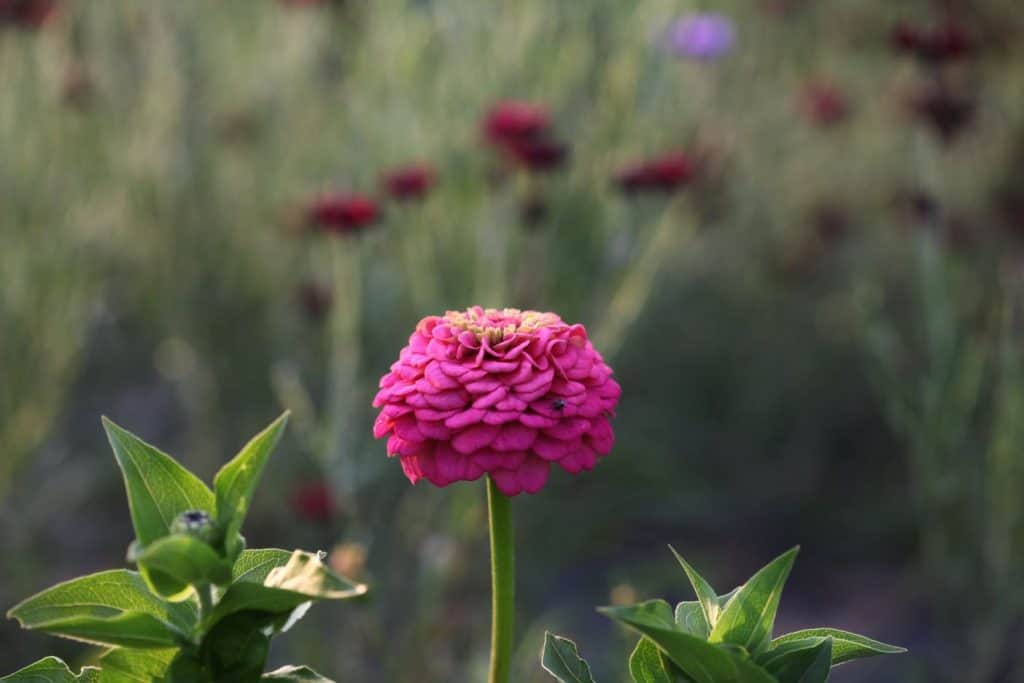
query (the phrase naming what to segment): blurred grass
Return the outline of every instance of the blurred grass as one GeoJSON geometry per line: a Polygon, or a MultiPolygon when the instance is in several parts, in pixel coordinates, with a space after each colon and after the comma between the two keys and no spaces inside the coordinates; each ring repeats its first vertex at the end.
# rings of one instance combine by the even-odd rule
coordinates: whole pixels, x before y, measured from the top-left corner
{"type": "MultiPolygon", "coordinates": [[[[297,426],[274,463],[248,536],[256,544],[330,547],[338,540],[365,545],[377,600],[367,609],[328,610],[317,618],[323,637],[285,643],[285,653],[352,680],[476,681],[485,663],[487,592],[481,486],[412,490],[369,435],[371,389],[422,315],[477,303],[557,310],[604,341],[625,389],[615,454],[587,477],[556,476],[544,494],[517,502],[522,544],[522,680],[544,680],[535,666],[540,624],[575,635],[605,681],[622,675],[627,644],[590,610],[626,581],[643,597],[686,594],[663,544],[672,541],[708,566],[708,574],[739,580],[784,546],[803,542],[806,555],[786,597],[815,624],[828,604],[838,624],[912,647],[905,661],[837,673],[838,680],[1010,680],[1023,669],[1004,645],[1022,631],[1020,598],[1009,599],[993,620],[966,607],[957,593],[975,583],[997,604],[1021,569],[1020,457],[1016,450],[1019,324],[993,324],[1014,307],[1020,247],[993,201],[1022,177],[1024,78],[1019,11],[1011,0],[949,4],[980,40],[978,56],[942,76],[969,85],[978,102],[977,120],[951,145],[943,145],[908,112],[907,99],[934,75],[888,49],[888,32],[897,20],[927,21],[942,14],[931,2],[791,2],[782,16],[766,10],[774,3],[589,0],[581,3],[352,0],[298,10],[270,0],[71,1],[39,32],[0,30],[0,524],[7,550],[0,562],[0,602],[6,604],[54,579],[122,562],[130,532],[97,417],[104,412],[208,474],[281,406],[294,408],[297,426]],[[386,206],[385,221],[358,239],[335,241],[294,234],[306,200],[322,190],[376,191],[380,172],[419,159],[439,169],[439,187],[422,204],[386,206]],[[917,386],[937,381],[918,316],[951,307],[945,335],[968,338],[987,367],[975,406],[954,425],[906,427],[892,412],[893,400],[918,401],[917,386]],[[572,146],[571,164],[547,178],[510,172],[480,142],[479,118],[504,97],[537,101],[552,108],[555,134],[572,146]],[[738,23],[739,48],[719,64],[680,63],[652,48],[652,37],[674,16],[697,9],[724,11],[738,23]],[[622,197],[611,184],[616,170],[639,158],[682,147],[702,156],[705,172],[680,198],[622,197]],[[797,114],[798,92],[819,78],[839,84],[852,105],[851,119],[831,128],[814,127],[797,114]],[[328,480],[338,499],[336,518],[327,524],[300,523],[289,505],[289,486],[309,478],[328,480]],[[294,292],[309,279],[330,284],[335,308],[323,324],[305,319],[294,292]],[[935,249],[948,290],[919,290],[920,248],[935,249]],[[925,191],[938,206],[935,219],[915,223],[904,199],[925,191]],[[539,196],[548,209],[540,226],[522,226],[521,203],[539,196]],[[933,515],[933,479],[952,489],[958,506],[933,515]],[[840,238],[820,232],[821,210],[843,218],[840,238]],[[918,550],[953,539],[953,563],[918,550]],[[970,251],[949,240],[956,223],[971,227],[970,251]],[[998,631],[980,644],[949,625],[998,631]],[[940,427],[958,430],[958,438],[940,442],[940,427]]],[[[19,633],[0,626],[0,669],[13,669],[41,652],[81,650],[19,633]]]]}

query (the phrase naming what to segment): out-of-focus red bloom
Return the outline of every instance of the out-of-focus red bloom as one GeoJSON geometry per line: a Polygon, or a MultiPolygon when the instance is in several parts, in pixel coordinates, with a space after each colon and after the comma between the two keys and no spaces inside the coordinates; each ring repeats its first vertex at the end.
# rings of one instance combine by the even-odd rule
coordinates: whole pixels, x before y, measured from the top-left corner
{"type": "Polygon", "coordinates": [[[843,121],[849,114],[850,108],[845,94],[837,86],[827,83],[817,82],[806,85],[800,96],[799,103],[800,110],[810,123],[821,126],[831,126],[843,121]]]}
{"type": "Polygon", "coordinates": [[[322,321],[328,315],[333,303],[333,295],[330,289],[319,283],[310,281],[302,284],[298,289],[296,296],[298,303],[308,318],[316,322],[322,321]]]}
{"type": "Polygon", "coordinates": [[[963,26],[951,20],[929,29],[914,26],[905,22],[898,23],[890,33],[890,41],[894,49],[900,52],[914,55],[925,63],[936,64],[958,60],[969,56],[974,46],[971,36],[963,26]]]}
{"type": "Polygon", "coordinates": [[[327,522],[333,517],[335,510],[334,500],[329,488],[324,482],[309,482],[295,488],[291,497],[292,508],[299,517],[305,520],[315,522],[327,522]]]}
{"type": "Polygon", "coordinates": [[[671,192],[689,183],[695,176],[697,165],[691,156],[683,152],[674,152],[652,159],[636,163],[625,168],[616,175],[615,181],[622,191],[629,193],[647,191],[671,192]]]}
{"type": "Polygon", "coordinates": [[[390,196],[398,200],[421,199],[429,192],[436,180],[436,174],[430,166],[423,164],[418,164],[395,169],[385,174],[382,178],[382,184],[390,196]]]}
{"type": "Polygon", "coordinates": [[[543,139],[524,139],[511,142],[505,147],[509,156],[516,164],[530,171],[537,172],[546,172],[554,170],[561,166],[566,161],[569,151],[567,146],[555,141],[543,139]]]}
{"type": "Polygon", "coordinates": [[[968,96],[956,93],[942,87],[934,87],[926,90],[915,98],[912,104],[914,112],[923,120],[929,124],[944,142],[951,143],[972,120],[976,112],[976,104],[974,99],[968,96]]]}
{"type": "Polygon", "coordinates": [[[54,14],[57,7],[57,0],[0,0],[0,29],[4,26],[11,26],[26,29],[37,29],[43,26],[54,14]]]}
{"type": "Polygon", "coordinates": [[[357,194],[327,193],[316,198],[308,208],[308,222],[322,230],[334,233],[344,234],[357,232],[369,226],[379,217],[379,208],[375,200],[368,196],[357,194]]]}
{"type": "Polygon", "coordinates": [[[838,241],[848,234],[850,226],[850,217],[845,208],[837,204],[827,203],[815,207],[811,214],[811,221],[818,236],[823,243],[830,244],[838,241]]]}
{"type": "Polygon", "coordinates": [[[514,142],[537,137],[546,132],[551,126],[551,117],[547,108],[533,103],[509,100],[496,103],[487,113],[483,122],[483,131],[486,139],[493,144],[501,146],[514,142]]]}

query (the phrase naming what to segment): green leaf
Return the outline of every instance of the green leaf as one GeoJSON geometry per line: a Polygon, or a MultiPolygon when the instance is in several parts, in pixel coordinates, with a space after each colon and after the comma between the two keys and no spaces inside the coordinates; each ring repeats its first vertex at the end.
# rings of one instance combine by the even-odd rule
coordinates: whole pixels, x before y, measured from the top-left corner
{"type": "Polygon", "coordinates": [[[281,549],[265,548],[267,549],[251,549],[243,551],[236,560],[232,568],[232,582],[253,582],[262,584],[271,571],[278,567],[285,566],[291,558],[293,552],[281,549]]]}
{"type": "Polygon", "coordinates": [[[650,601],[633,607],[613,607],[599,608],[600,612],[636,630],[651,640],[688,676],[696,683],[778,683],[775,679],[735,651],[711,644],[701,639],[675,629],[671,608],[664,602],[664,609],[652,604],[661,601],[650,601]]]}
{"type": "Polygon", "coordinates": [[[670,545],[669,548],[686,573],[696,595],[703,612],[709,631],[716,625],[720,611],[720,604],[717,594],[707,581],[670,545]]]}
{"type": "Polygon", "coordinates": [[[143,549],[136,559],[141,574],[153,591],[170,601],[186,600],[192,593],[191,585],[210,583],[220,585],[230,583],[232,576],[232,568],[230,563],[219,555],[208,545],[194,536],[183,534],[174,534],[160,539],[143,549]]]}
{"type": "Polygon", "coordinates": [[[165,623],[146,613],[128,611],[113,617],[100,619],[88,616],[72,617],[39,624],[33,629],[43,632],[97,645],[108,645],[142,649],[147,648],[164,648],[177,646],[182,640],[181,635],[175,632],[165,623]]]}
{"type": "Polygon", "coordinates": [[[838,629],[828,628],[815,628],[798,631],[781,636],[773,641],[770,653],[788,644],[805,640],[819,640],[830,637],[833,641],[831,662],[833,666],[838,665],[851,660],[887,654],[899,654],[907,652],[905,648],[891,645],[863,636],[838,629]]]}
{"type": "Polygon", "coordinates": [[[799,548],[795,547],[784,553],[759,571],[739,589],[722,610],[710,634],[709,641],[715,643],[730,643],[742,646],[754,654],[769,643],[783,587],[788,577],[799,548]]]}
{"type": "Polygon", "coordinates": [[[175,648],[138,650],[122,648],[118,648],[107,651],[101,658],[102,673],[100,679],[101,683],[149,683],[163,678],[173,660],[179,651],[175,648]]]}
{"type": "Polygon", "coordinates": [[[286,666],[271,672],[267,673],[263,675],[261,680],[267,680],[288,681],[316,683],[335,683],[332,680],[322,676],[308,667],[302,666],[286,666]]]}
{"type": "Polygon", "coordinates": [[[7,616],[17,619],[24,628],[39,630],[92,643],[138,647],[175,646],[183,633],[189,632],[197,619],[196,606],[191,603],[165,603],[150,592],[139,574],[126,570],[110,570],[64,582],[24,600],[9,611],[7,616]]]}
{"type": "Polygon", "coordinates": [[[675,624],[682,631],[699,638],[706,640],[709,635],[709,626],[702,605],[698,602],[692,601],[678,603],[675,612],[675,624]]]}
{"type": "Polygon", "coordinates": [[[264,669],[270,645],[270,636],[266,628],[268,619],[266,614],[247,612],[241,612],[230,615],[219,622],[204,636],[200,651],[200,657],[204,670],[209,672],[213,681],[258,681],[264,669]]]}
{"type": "Polygon", "coordinates": [[[668,660],[657,646],[649,639],[643,636],[637,644],[629,659],[629,669],[634,683],[686,683],[690,680],[672,662],[668,660]]]}
{"type": "Polygon", "coordinates": [[[594,683],[588,663],[580,657],[576,644],[569,639],[546,632],[542,654],[542,667],[556,679],[562,683],[594,683]]]}
{"type": "MultiPolygon", "coordinates": [[[[366,585],[351,582],[332,573],[326,568],[318,555],[297,550],[291,554],[286,564],[270,568],[261,584],[253,580],[236,580],[227,590],[211,614],[208,626],[229,615],[243,611],[254,611],[285,615],[311,600],[334,600],[351,598],[366,594],[366,585]]],[[[263,558],[267,561],[248,570],[252,578],[278,559],[275,551],[249,551],[253,553],[264,552],[263,558]]],[[[256,555],[250,555],[249,559],[256,559],[256,555]]]]}
{"type": "Polygon", "coordinates": [[[793,641],[786,647],[762,654],[757,660],[759,665],[776,677],[782,683],[826,683],[831,667],[833,640],[828,638],[793,641]]]}
{"type": "Polygon", "coordinates": [[[1,682],[15,683],[100,683],[99,669],[92,667],[86,667],[77,675],[72,672],[65,662],[55,657],[47,657],[12,674],[0,678],[1,682]]]}
{"type": "Polygon", "coordinates": [[[191,510],[211,511],[215,505],[213,494],[206,485],[172,458],[103,417],[103,423],[124,479],[134,529],[139,543],[144,547],[167,535],[174,520],[180,513],[191,510]]]}
{"type": "Polygon", "coordinates": [[[287,411],[262,432],[253,438],[232,460],[225,464],[217,474],[214,481],[214,487],[216,494],[216,520],[223,530],[228,556],[234,558],[242,550],[237,545],[237,539],[250,505],[253,493],[269,456],[278,442],[288,419],[287,411]]]}

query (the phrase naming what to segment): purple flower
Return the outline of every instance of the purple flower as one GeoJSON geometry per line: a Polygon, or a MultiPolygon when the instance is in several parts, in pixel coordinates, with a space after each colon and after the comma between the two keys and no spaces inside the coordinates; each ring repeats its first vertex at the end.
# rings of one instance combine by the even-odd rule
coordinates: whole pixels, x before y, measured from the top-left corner
{"type": "Polygon", "coordinates": [[[705,61],[712,61],[720,58],[731,52],[736,40],[736,32],[732,20],[722,14],[708,13],[686,15],[670,24],[663,37],[663,47],[677,57],[705,61]]]}

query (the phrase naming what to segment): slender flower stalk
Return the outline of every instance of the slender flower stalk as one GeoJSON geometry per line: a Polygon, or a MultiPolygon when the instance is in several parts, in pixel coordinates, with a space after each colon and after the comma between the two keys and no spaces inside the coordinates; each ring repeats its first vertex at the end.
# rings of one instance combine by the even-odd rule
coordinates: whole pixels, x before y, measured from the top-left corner
{"type": "Polygon", "coordinates": [[[490,538],[492,587],[492,623],[489,683],[508,683],[511,658],[514,644],[515,580],[514,538],[511,500],[498,489],[492,478],[488,475],[487,486],[490,538]]]}

